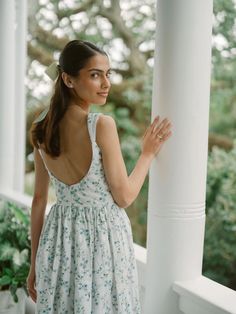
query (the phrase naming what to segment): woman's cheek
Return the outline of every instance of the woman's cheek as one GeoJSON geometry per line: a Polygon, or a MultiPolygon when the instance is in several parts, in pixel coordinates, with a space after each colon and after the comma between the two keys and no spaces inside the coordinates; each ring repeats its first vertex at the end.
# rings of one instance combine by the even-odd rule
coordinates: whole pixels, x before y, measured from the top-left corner
{"type": "Polygon", "coordinates": [[[100,87],[100,80],[98,79],[94,81],[94,86],[98,87],[99,85],[100,87]]]}

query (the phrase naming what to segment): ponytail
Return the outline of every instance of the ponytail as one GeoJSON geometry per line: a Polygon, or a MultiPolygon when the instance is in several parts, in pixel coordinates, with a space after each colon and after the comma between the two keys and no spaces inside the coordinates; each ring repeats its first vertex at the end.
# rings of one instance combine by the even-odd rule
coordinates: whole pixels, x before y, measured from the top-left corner
{"type": "Polygon", "coordinates": [[[67,110],[72,97],[70,90],[65,84],[62,78],[62,71],[74,77],[78,76],[80,71],[86,64],[89,59],[90,58],[99,53],[100,54],[107,55],[104,51],[90,42],[78,40],[72,40],[64,48],[59,58],[58,75],[55,83],[53,96],[51,98],[48,112],[44,118],[36,123],[33,123],[30,129],[30,141],[32,146],[39,148],[39,144],[43,143],[45,148],[45,152],[53,158],[55,158],[59,156],[61,152],[60,143],[60,133],[59,124],[67,110]]]}

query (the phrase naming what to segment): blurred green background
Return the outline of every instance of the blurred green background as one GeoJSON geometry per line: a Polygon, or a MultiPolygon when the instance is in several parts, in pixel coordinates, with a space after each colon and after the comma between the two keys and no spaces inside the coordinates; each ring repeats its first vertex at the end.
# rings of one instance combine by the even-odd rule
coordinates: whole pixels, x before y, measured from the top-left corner
{"type": "MultiPolygon", "coordinates": [[[[45,67],[58,58],[60,51],[69,40],[76,39],[84,39],[89,40],[103,47],[109,55],[113,70],[112,81],[113,85],[106,105],[98,108],[92,106],[92,111],[99,111],[111,115],[115,118],[119,133],[122,151],[129,174],[134,167],[140,152],[140,140],[146,128],[150,122],[151,112],[151,101],[155,22],[155,0],[149,0],[108,0],[52,1],[42,0],[33,2],[29,8],[28,27],[28,60],[26,86],[27,90],[27,132],[31,124],[37,111],[43,109],[48,103],[52,89],[52,83],[44,74],[45,67]]],[[[206,276],[236,290],[236,135],[236,41],[235,28],[236,9],[234,0],[214,0],[214,11],[212,45],[212,62],[209,137],[209,147],[206,209],[207,215],[203,271],[206,276]]],[[[146,247],[148,176],[138,198],[126,211],[131,220],[134,242],[146,247]]],[[[25,193],[32,195],[34,187],[34,168],[32,150],[27,133],[25,193]]],[[[53,189],[50,184],[49,201],[54,201],[55,197],[53,189]]]]}

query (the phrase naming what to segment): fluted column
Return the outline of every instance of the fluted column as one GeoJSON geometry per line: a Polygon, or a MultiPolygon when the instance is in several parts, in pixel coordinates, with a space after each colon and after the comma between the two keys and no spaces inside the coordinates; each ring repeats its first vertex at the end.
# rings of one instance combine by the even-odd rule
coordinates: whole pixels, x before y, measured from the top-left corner
{"type": "Polygon", "coordinates": [[[14,149],[15,141],[14,143],[15,135],[15,112],[14,108],[15,104],[15,5],[14,0],[9,0],[5,1],[0,1],[0,41],[1,45],[0,66],[0,151],[0,188],[13,188],[14,174],[14,149]]]}
{"type": "Polygon", "coordinates": [[[157,20],[154,77],[153,86],[152,119],[159,113],[162,118],[167,117],[171,120],[173,135],[164,145],[151,167],[150,172],[148,207],[147,250],[146,284],[144,310],[144,314],[179,314],[177,296],[172,289],[173,281],[193,279],[201,275],[202,267],[205,215],[206,178],[208,150],[208,129],[211,61],[211,40],[213,5],[212,0],[157,0],[157,20]]]}

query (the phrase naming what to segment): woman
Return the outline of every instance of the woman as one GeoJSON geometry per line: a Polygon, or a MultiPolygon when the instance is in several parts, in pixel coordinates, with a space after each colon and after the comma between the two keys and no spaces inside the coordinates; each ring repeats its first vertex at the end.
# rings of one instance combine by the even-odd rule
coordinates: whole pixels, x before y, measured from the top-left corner
{"type": "Polygon", "coordinates": [[[166,118],[159,123],[159,117],[148,127],[142,139],[142,152],[132,173],[128,176],[122,155],[115,121],[110,115],[89,112],[92,104],[105,105],[110,88],[110,66],[107,54],[89,41],[73,40],[66,45],[60,55],[55,89],[47,112],[38,118],[31,128],[31,141],[34,148],[35,174],[35,187],[32,205],[31,222],[31,266],[27,281],[29,294],[36,304],[36,313],[79,314],[110,314],[114,313],[125,314],[141,314],[138,286],[137,272],[130,221],[124,209],[136,199],[143,184],[151,163],[163,144],[171,135],[171,124],[166,118]],[[48,193],[49,179],[53,182],[57,198],[45,220],[44,216],[48,193]]]}

